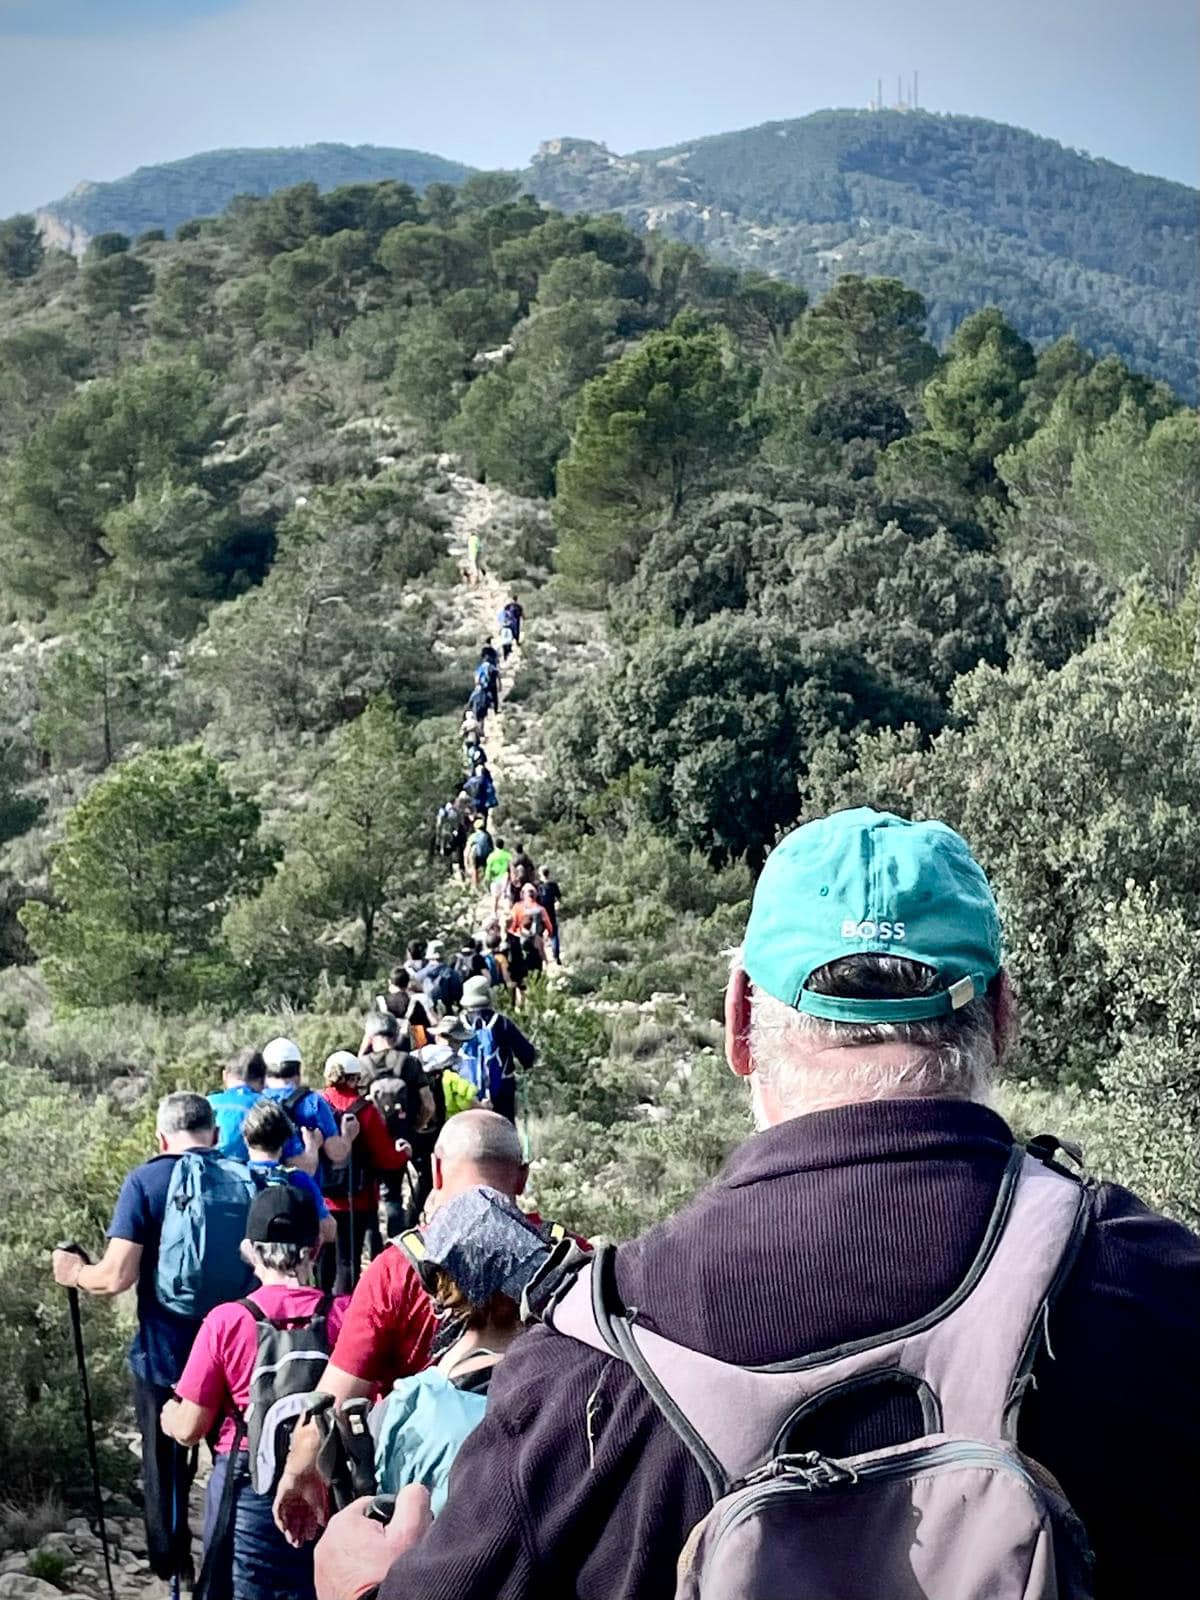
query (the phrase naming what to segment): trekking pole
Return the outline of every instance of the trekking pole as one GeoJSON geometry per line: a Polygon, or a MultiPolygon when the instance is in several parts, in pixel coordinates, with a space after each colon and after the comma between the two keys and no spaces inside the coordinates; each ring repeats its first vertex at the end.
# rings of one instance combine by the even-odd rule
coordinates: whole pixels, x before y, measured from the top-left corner
{"type": "Polygon", "coordinates": [[[180,1576],[177,1565],[178,1557],[177,1547],[179,1515],[178,1500],[178,1447],[171,1441],[171,1534],[172,1560],[176,1562],[176,1568],[172,1573],[170,1584],[171,1600],[180,1600],[180,1576]]]}
{"type": "MultiPolygon", "coordinates": [[[[116,1600],[115,1589],[104,1512],[99,1462],[82,1327],[80,1297],[78,1287],[70,1287],[67,1291],[74,1346],[85,1420],[85,1433],[95,1496],[98,1531],[103,1553],[107,1587],[110,1600],[116,1600]]],[[[56,1247],[62,1251],[77,1255],[86,1263],[89,1259],[85,1251],[76,1242],[66,1241],[56,1247]]]]}

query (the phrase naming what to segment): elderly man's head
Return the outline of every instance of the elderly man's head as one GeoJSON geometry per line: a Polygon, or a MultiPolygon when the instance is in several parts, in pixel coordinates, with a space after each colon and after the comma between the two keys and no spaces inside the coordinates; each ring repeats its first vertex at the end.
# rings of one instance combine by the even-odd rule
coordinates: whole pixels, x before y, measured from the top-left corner
{"type": "Polygon", "coordinates": [[[772,854],[759,881],[743,950],[736,956],[726,1006],[727,1054],[735,1073],[751,1078],[757,1122],[764,1127],[804,1113],[865,1100],[926,1097],[985,1099],[1015,1030],[1015,1004],[1001,964],[999,921],[991,889],[962,838],[939,823],[915,823],[864,808],[835,814],[794,831],[772,854]]]}
{"type": "Polygon", "coordinates": [[[434,1182],[442,1203],[472,1187],[483,1185],[515,1198],[523,1192],[528,1174],[528,1168],[517,1131],[511,1122],[494,1112],[481,1108],[463,1111],[448,1119],[438,1136],[433,1155],[434,1182]]]}

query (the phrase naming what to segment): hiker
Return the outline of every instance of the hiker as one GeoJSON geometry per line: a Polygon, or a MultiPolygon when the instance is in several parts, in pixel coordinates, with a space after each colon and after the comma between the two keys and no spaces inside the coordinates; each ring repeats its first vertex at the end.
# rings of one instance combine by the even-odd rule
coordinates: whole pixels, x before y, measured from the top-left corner
{"type": "MultiPolygon", "coordinates": [[[[222,1071],[223,1088],[209,1095],[208,1099],[213,1108],[217,1132],[216,1148],[220,1154],[230,1159],[244,1162],[247,1158],[246,1147],[242,1134],[242,1125],[247,1112],[264,1097],[266,1067],[261,1051],[246,1048],[226,1062],[222,1071]]],[[[295,1154],[302,1153],[303,1145],[298,1141],[295,1154]]]]}
{"type": "Polygon", "coordinates": [[[549,913],[539,897],[538,888],[532,883],[526,883],[522,889],[520,901],[512,909],[508,931],[522,940],[531,940],[536,950],[539,970],[544,966],[546,938],[552,936],[555,930],[549,913]]]}
{"type": "Polygon", "coordinates": [[[472,1034],[461,1048],[462,1060],[474,1070],[462,1072],[475,1086],[481,1100],[490,1104],[490,1108],[514,1123],[516,1119],[516,1065],[531,1070],[538,1057],[538,1050],[510,1018],[496,1011],[492,1003],[492,988],[485,977],[468,980],[463,992],[463,1017],[472,1034]]]}
{"type": "Polygon", "coordinates": [[[481,658],[475,673],[475,683],[487,693],[491,710],[498,713],[500,705],[501,674],[498,663],[481,658]]]}
{"type": "Polygon", "coordinates": [[[513,598],[500,609],[497,619],[500,635],[503,659],[507,661],[513,648],[519,645],[521,626],[524,613],[518,602],[513,598]]]}
{"type": "Polygon", "coordinates": [[[464,790],[473,808],[486,830],[491,811],[498,805],[498,797],[493,779],[485,764],[479,763],[464,785],[464,790]]]}
{"type": "Polygon", "coordinates": [[[464,865],[470,877],[472,885],[475,889],[481,888],[482,874],[494,847],[492,838],[482,817],[476,817],[473,830],[468,838],[464,853],[464,865]]]}
{"type": "Polygon", "coordinates": [[[427,1150],[430,1160],[424,1165],[417,1163],[422,1179],[414,1209],[418,1218],[432,1189],[432,1155],[441,1129],[448,1117],[478,1105],[474,1087],[461,1076],[460,1049],[471,1033],[459,1016],[450,1016],[437,1023],[432,1041],[418,1052],[418,1059],[429,1080],[435,1104],[435,1112],[430,1124],[420,1135],[420,1144],[427,1150]]]}
{"type": "MultiPolygon", "coordinates": [[[[386,1013],[396,1018],[408,1031],[411,1049],[417,1050],[427,1043],[432,1023],[420,998],[412,993],[409,987],[410,975],[406,967],[401,965],[392,968],[388,981],[386,995],[377,996],[375,1002],[375,1014],[386,1013]]],[[[359,1055],[365,1054],[370,1047],[365,1037],[359,1055]]]]}
{"type": "Polygon", "coordinates": [[[493,1372],[522,1331],[520,1300],[526,1286],[551,1253],[542,1232],[518,1209],[513,1199],[487,1186],[470,1188],[441,1207],[423,1233],[408,1233],[397,1242],[412,1262],[436,1308],[445,1338],[453,1333],[453,1341],[436,1364],[398,1382],[371,1415],[378,1492],[395,1494],[407,1484],[423,1484],[430,1492],[434,1516],[445,1502],[449,1473],[462,1443],[483,1417],[493,1372]]]}
{"type": "Polygon", "coordinates": [[[514,847],[509,869],[509,882],[510,900],[515,904],[520,900],[522,891],[527,885],[536,884],[536,868],[523,843],[518,841],[514,847]]]}
{"type": "Polygon", "coordinates": [[[436,857],[449,861],[456,865],[461,854],[462,842],[462,818],[454,801],[447,801],[439,809],[435,818],[433,840],[433,852],[436,857]]]}
{"type": "Polygon", "coordinates": [[[295,1128],[282,1106],[264,1096],[246,1115],[242,1127],[242,1135],[247,1153],[246,1162],[251,1174],[260,1183],[279,1175],[302,1191],[311,1195],[318,1214],[320,1246],[332,1245],[337,1239],[336,1225],[316,1180],[306,1172],[284,1166],[284,1151],[295,1138],[295,1128]]]}
{"type": "Polygon", "coordinates": [[[342,1324],[346,1303],[306,1284],[317,1245],[317,1212],[311,1196],[285,1184],[271,1184],[256,1196],[248,1211],[243,1251],[259,1282],[246,1297],[218,1307],[206,1317],[176,1387],[177,1398],[166,1399],[161,1412],[161,1432],[186,1451],[218,1430],[205,1508],[205,1561],[212,1571],[211,1600],[313,1600],[312,1550],[290,1546],[274,1525],[272,1508],[277,1475],[284,1467],[277,1418],[298,1416],[302,1397],[312,1389],[342,1324]]]}
{"type": "Polygon", "coordinates": [[[489,663],[498,667],[500,658],[492,637],[488,636],[480,650],[480,661],[489,663]]]}
{"type": "Polygon", "coordinates": [[[510,931],[505,933],[503,949],[503,962],[506,972],[507,983],[512,992],[517,1006],[524,1004],[529,979],[544,971],[544,963],[535,938],[530,933],[515,933],[510,931]]]}
{"type": "MultiPolygon", "coordinates": [[[[1056,1557],[1023,1519],[1046,1505],[1038,1479],[980,1465],[874,1498],[870,1474],[829,1464],[915,1439],[932,1426],[998,1441],[1009,1422],[1021,1448],[1058,1480],[1095,1552],[1094,1600],[1184,1593],[1198,1565],[1200,1239],[1114,1184],[1076,1184],[1068,1160],[1047,1167],[1053,1141],[1027,1158],[987,1097],[1016,1033],[1016,997],[1002,965],[999,919],[990,887],[963,840],[946,827],[859,808],[809,822],[768,855],[726,996],[726,1057],[749,1089],[758,1129],[683,1212],[607,1259],[599,1280],[619,1341],[656,1339],[641,1375],[665,1373],[684,1400],[667,1421],[636,1371],[596,1334],[586,1278],[546,1314],[582,1337],[534,1329],[496,1371],[484,1420],[462,1447],[444,1511],[422,1535],[415,1489],[390,1535],[341,1515],[326,1529],[326,1558],[383,1600],[500,1594],[511,1600],[565,1591],[583,1600],[646,1600],[676,1593],[676,1560],[728,1480],[769,1468],[776,1450],[821,1455],[792,1479],[804,1511],[768,1525],[746,1510],[741,1575],[705,1569],[711,1593],[777,1594],[783,1586],[765,1568],[774,1553],[791,1574],[791,1592],[937,1596],[1093,1593],[1069,1576],[1072,1542],[1066,1530],[1056,1557]],[[698,1429],[709,1450],[704,1466],[682,1438],[698,1429]],[[766,1390],[737,1370],[778,1368],[766,1390]],[[1029,1532],[1014,1573],[1009,1533],[1029,1532]]],[[[705,1550],[730,1549],[710,1525],[705,1550]]]]}
{"type": "Polygon", "coordinates": [[[472,739],[464,742],[463,758],[468,773],[472,773],[480,765],[486,766],[488,760],[486,751],[479,739],[472,739]]]}
{"type": "Polygon", "coordinates": [[[344,1129],[353,1120],[358,1129],[352,1140],[350,1154],[345,1165],[323,1175],[325,1199],[336,1225],[336,1251],[332,1262],[327,1251],[319,1261],[319,1283],[325,1290],[350,1295],[359,1277],[364,1244],[372,1259],[384,1247],[379,1228],[380,1179],[391,1183],[407,1164],[413,1150],[406,1136],[392,1134],[380,1109],[363,1087],[365,1063],[349,1051],[335,1051],[325,1061],[323,1094],[344,1129]]]}
{"type": "Polygon", "coordinates": [[[473,718],[479,729],[478,738],[482,738],[488,712],[491,707],[491,698],[487,690],[476,682],[467,700],[467,711],[473,718]]]}
{"type": "MultiPolygon", "coordinates": [[[[334,1397],[338,1404],[391,1391],[397,1381],[421,1371],[429,1364],[438,1325],[433,1304],[409,1256],[393,1244],[366,1269],[352,1299],[328,1364],[315,1388],[334,1397]]],[[[492,1112],[475,1108],[450,1118],[438,1138],[433,1165],[435,1191],[442,1209],[466,1191],[483,1186],[515,1200],[524,1192],[529,1171],[515,1127],[492,1112]]],[[[275,1501],[276,1522],[290,1539],[302,1544],[316,1538],[328,1517],[328,1493],[315,1461],[313,1434],[298,1430],[275,1501]]],[[[539,1229],[545,1226],[535,1212],[524,1214],[539,1229]]]]}
{"type": "Polygon", "coordinates": [[[216,1133],[213,1107],[199,1094],[175,1093],[161,1100],[156,1115],[157,1155],[132,1170],[123,1181],[107,1232],[108,1242],[104,1255],[94,1264],[73,1252],[55,1250],[52,1269],[56,1283],[94,1296],[111,1297],[137,1286],[137,1325],[128,1354],[137,1420],[142,1442],[143,1506],[148,1561],[156,1576],[168,1581],[177,1576],[190,1579],[192,1567],[187,1498],[195,1468],[188,1453],[170,1442],[159,1431],[159,1415],[182,1372],[202,1319],[169,1310],[159,1297],[159,1249],[175,1168],[182,1157],[195,1151],[213,1156],[216,1133]]]}
{"type": "Polygon", "coordinates": [[[454,959],[455,969],[464,982],[470,977],[477,976],[486,971],[480,941],[473,939],[467,939],[454,959]]]}
{"type": "Polygon", "coordinates": [[[481,745],[484,734],[485,725],[483,719],[477,716],[468,703],[459,732],[459,736],[465,751],[481,745]]]}
{"type": "Polygon", "coordinates": [[[537,892],[539,900],[546,911],[550,922],[549,936],[551,952],[556,965],[561,966],[561,928],[560,909],[562,901],[561,887],[555,878],[549,865],[543,863],[538,872],[537,892]]]}
{"type": "Polygon", "coordinates": [[[328,1166],[339,1166],[347,1159],[355,1130],[352,1122],[349,1128],[340,1130],[329,1106],[321,1095],[305,1086],[301,1080],[302,1059],[298,1044],[284,1037],[277,1037],[264,1046],[263,1053],[267,1072],[265,1092],[269,1098],[281,1104],[296,1127],[304,1144],[304,1155],[292,1162],[317,1177],[322,1154],[328,1166]]]}
{"type": "Polygon", "coordinates": [[[492,852],[487,857],[483,872],[483,885],[491,894],[494,906],[498,907],[507,885],[507,877],[512,858],[512,852],[506,848],[505,841],[497,836],[492,852]]]}
{"type": "MultiPolygon", "coordinates": [[[[418,1172],[418,1192],[424,1172],[424,1134],[435,1123],[437,1108],[434,1093],[417,1057],[407,1048],[401,1048],[401,1025],[389,1012],[369,1016],[364,1026],[363,1084],[384,1122],[390,1139],[405,1143],[418,1172]]],[[[382,1177],[380,1188],[390,1238],[412,1224],[415,1209],[402,1174],[396,1178],[382,1177]]]]}
{"type": "Polygon", "coordinates": [[[454,963],[441,955],[440,943],[437,964],[425,979],[425,993],[431,1005],[440,1017],[457,1008],[461,1000],[462,990],[462,980],[454,963]]]}
{"type": "Polygon", "coordinates": [[[403,964],[410,977],[422,983],[427,964],[427,942],[418,938],[409,942],[406,948],[406,958],[403,964]]]}

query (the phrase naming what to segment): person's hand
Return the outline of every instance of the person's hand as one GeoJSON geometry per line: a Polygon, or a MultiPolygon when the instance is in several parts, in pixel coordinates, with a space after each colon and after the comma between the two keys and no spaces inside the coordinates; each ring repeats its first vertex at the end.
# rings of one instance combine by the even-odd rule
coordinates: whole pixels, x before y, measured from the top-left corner
{"type": "Polygon", "coordinates": [[[316,1464],[322,1440],[321,1429],[316,1419],[299,1421],[293,1433],[286,1464],[273,1502],[273,1514],[276,1525],[290,1544],[297,1548],[316,1540],[329,1519],[329,1489],[316,1464]]]}
{"type": "Polygon", "coordinates": [[[407,1158],[411,1158],[412,1152],[412,1147],[404,1138],[397,1138],[394,1142],[394,1146],[397,1152],[404,1155],[407,1158]]]}
{"type": "Polygon", "coordinates": [[[80,1274],[87,1262],[85,1257],[73,1250],[55,1249],[52,1254],[52,1269],[55,1282],[59,1285],[69,1289],[77,1287],[80,1274]]]}
{"type": "Polygon", "coordinates": [[[428,1489],[421,1485],[409,1485],[400,1491],[392,1521],[386,1526],[365,1516],[372,1497],[362,1497],[334,1516],[314,1552],[314,1577],[318,1600],[354,1600],[381,1584],[395,1559],[417,1544],[433,1522],[428,1489]]]}
{"type": "Polygon", "coordinates": [[[172,1397],[164,1404],[160,1417],[160,1427],[163,1434],[172,1440],[175,1436],[173,1426],[179,1410],[179,1401],[172,1397]]]}
{"type": "Polygon", "coordinates": [[[343,1137],[351,1140],[355,1139],[360,1130],[360,1123],[357,1115],[352,1112],[346,1112],[341,1118],[341,1130],[343,1137]]]}
{"type": "Polygon", "coordinates": [[[319,1153],[324,1142],[324,1137],[320,1130],[306,1127],[299,1130],[307,1154],[319,1153]]]}

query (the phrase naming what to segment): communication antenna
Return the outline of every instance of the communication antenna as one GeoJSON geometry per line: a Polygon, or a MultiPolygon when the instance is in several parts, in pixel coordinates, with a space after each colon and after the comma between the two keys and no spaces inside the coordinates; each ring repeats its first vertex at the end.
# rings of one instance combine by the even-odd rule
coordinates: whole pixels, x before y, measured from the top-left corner
{"type": "Polygon", "coordinates": [[[919,109],[919,94],[918,90],[919,82],[919,73],[914,69],[913,80],[913,109],[919,109]]]}

